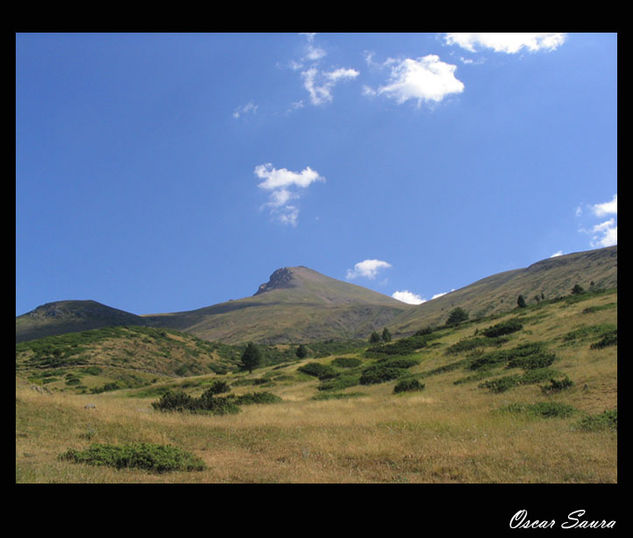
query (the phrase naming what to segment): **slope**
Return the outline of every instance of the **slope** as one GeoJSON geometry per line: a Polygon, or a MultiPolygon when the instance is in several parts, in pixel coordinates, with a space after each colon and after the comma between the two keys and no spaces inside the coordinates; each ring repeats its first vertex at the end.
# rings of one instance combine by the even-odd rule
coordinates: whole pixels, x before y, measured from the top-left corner
{"type": "Polygon", "coordinates": [[[523,295],[528,304],[534,304],[540,300],[569,295],[574,285],[578,284],[585,289],[596,288],[608,289],[617,287],[617,246],[580,252],[549,258],[535,263],[525,268],[503,272],[482,279],[467,286],[417,306],[394,319],[389,325],[393,333],[399,335],[411,334],[422,327],[443,324],[453,308],[460,307],[467,311],[471,319],[508,311],[516,307],[518,296],[523,295]]]}
{"type": "Polygon", "coordinates": [[[144,316],[145,322],[152,326],[169,327],[191,333],[201,338],[232,343],[250,341],[271,344],[285,342],[317,341],[331,339],[365,338],[371,331],[388,323],[396,316],[409,310],[411,306],[379,293],[323,275],[306,267],[284,267],[275,271],[267,282],[261,285],[252,297],[231,301],[192,311],[168,314],[144,316]]]}

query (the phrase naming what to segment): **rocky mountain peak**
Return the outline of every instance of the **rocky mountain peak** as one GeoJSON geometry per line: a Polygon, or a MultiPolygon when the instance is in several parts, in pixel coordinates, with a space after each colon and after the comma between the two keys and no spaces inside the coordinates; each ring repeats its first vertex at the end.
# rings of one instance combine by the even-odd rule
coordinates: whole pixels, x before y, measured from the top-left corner
{"type": "Polygon", "coordinates": [[[291,268],[285,267],[276,270],[271,275],[268,282],[261,284],[254,295],[258,295],[275,289],[293,288],[293,274],[291,268]]]}

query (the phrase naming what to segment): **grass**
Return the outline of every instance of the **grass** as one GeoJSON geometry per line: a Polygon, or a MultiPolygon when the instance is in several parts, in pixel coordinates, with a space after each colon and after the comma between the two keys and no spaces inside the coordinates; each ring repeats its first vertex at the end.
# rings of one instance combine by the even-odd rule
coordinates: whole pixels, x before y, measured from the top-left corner
{"type": "MultiPolygon", "coordinates": [[[[564,337],[582,327],[617,327],[616,308],[599,308],[618,299],[613,292],[565,304],[561,301],[538,307],[548,316],[520,320],[523,327],[489,349],[479,349],[480,357],[487,353],[506,352],[505,358],[484,368],[471,369],[477,347],[446,353],[457,342],[480,337],[483,330],[517,315],[477,321],[442,332],[432,345],[422,346],[400,363],[400,377],[361,386],[362,371],[402,357],[385,354],[387,361],[365,356],[363,348],[345,355],[358,361],[334,361],[341,356],[340,348],[326,356],[266,366],[250,374],[235,372],[209,373],[185,378],[162,378],[146,386],[93,394],[55,389],[55,383],[37,386],[19,373],[16,383],[16,482],[21,483],[617,483],[617,344],[592,348],[608,331],[588,331],[571,341],[564,337]],[[92,446],[129,447],[141,443],[151,446],[171,446],[199,459],[204,468],[176,468],[165,473],[134,466],[88,465],[58,458],[70,449],[87,457],[92,446]],[[242,404],[239,414],[220,415],[160,412],[151,406],[168,390],[179,389],[197,399],[215,380],[225,381],[242,404]],[[554,370],[507,368],[509,357],[519,349],[555,354],[554,370]],[[495,393],[478,386],[483,380],[514,376],[531,376],[532,384],[518,383],[505,392],[495,393]],[[273,404],[254,402],[246,406],[257,380],[281,380],[265,390],[280,399],[273,404]],[[338,375],[326,380],[299,372],[299,368],[314,361],[333,368],[338,375]],[[415,379],[424,383],[424,390],[393,392],[399,382],[415,379]],[[562,390],[543,391],[551,379],[573,381],[562,390]]],[[[73,368],[51,376],[64,381],[73,368]]]]}

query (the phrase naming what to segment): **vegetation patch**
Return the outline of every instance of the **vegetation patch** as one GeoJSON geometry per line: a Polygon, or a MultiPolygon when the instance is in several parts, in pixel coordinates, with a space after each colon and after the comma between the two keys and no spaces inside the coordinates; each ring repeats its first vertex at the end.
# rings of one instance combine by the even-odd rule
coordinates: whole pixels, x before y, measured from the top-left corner
{"type": "Polygon", "coordinates": [[[516,414],[520,414],[537,417],[548,418],[566,418],[571,416],[578,411],[571,405],[555,402],[539,402],[534,404],[514,403],[504,408],[508,412],[516,414]]]}
{"type": "Polygon", "coordinates": [[[357,358],[345,357],[339,357],[332,360],[331,365],[336,367],[343,368],[353,368],[358,366],[362,364],[362,360],[357,358]]]}
{"type": "Polygon", "coordinates": [[[519,321],[515,319],[509,320],[487,328],[482,331],[483,335],[489,338],[493,338],[513,333],[518,331],[522,329],[523,325],[519,321]]]}
{"type": "Polygon", "coordinates": [[[591,344],[590,349],[601,349],[605,347],[617,345],[617,329],[613,329],[615,330],[610,331],[603,335],[601,339],[597,342],[591,344]]]}
{"type": "Polygon", "coordinates": [[[485,382],[479,385],[479,387],[488,389],[494,393],[502,393],[516,386],[532,384],[543,382],[551,378],[558,373],[548,368],[542,368],[527,371],[522,375],[513,375],[505,376],[485,382]]]}
{"type": "Polygon", "coordinates": [[[533,357],[541,355],[544,351],[544,345],[538,342],[534,342],[518,346],[509,350],[505,350],[493,351],[479,356],[471,360],[469,367],[472,370],[494,366],[513,361],[517,364],[522,359],[529,357],[533,357]]]}
{"type": "Polygon", "coordinates": [[[416,391],[420,391],[424,389],[425,385],[421,383],[415,378],[409,379],[404,379],[398,382],[395,386],[393,392],[396,393],[416,391]]]}
{"type": "Polygon", "coordinates": [[[382,359],[381,358],[378,364],[382,367],[387,367],[407,369],[417,365],[421,362],[419,359],[410,358],[406,357],[382,359]]]}
{"type": "Polygon", "coordinates": [[[583,343],[592,339],[598,339],[606,337],[612,338],[615,335],[617,341],[617,327],[612,324],[600,324],[598,325],[580,327],[574,330],[569,332],[563,336],[563,341],[568,344],[572,344],[583,343]]]}
{"type": "Polygon", "coordinates": [[[401,368],[391,367],[378,364],[377,365],[371,366],[364,370],[361,375],[359,381],[361,385],[377,384],[393,380],[405,374],[406,370],[401,368]]]}
{"type": "Polygon", "coordinates": [[[471,337],[463,339],[454,344],[453,344],[446,349],[446,354],[453,354],[464,353],[485,347],[495,346],[499,346],[509,341],[508,337],[503,336],[499,337],[471,337]]]}
{"type": "Polygon", "coordinates": [[[333,400],[347,399],[365,396],[365,394],[360,392],[350,392],[348,393],[320,393],[312,397],[312,400],[328,400],[335,399],[333,400]]]}
{"type": "Polygon", "coordinates": [[[570,380],[568,376],[565,376],[561,379],[551,378],[549,384],[541,387],[543,393],[548,394],[557,393],[572,387],[574,383],[570,380]]]}
{"type": "Polygon", "coordinates": [[[319,391],[342,390],[349,387],[355,386],[360,384],[360,374],[354,375],[351,374],[347,375],[343,374],[338,376],[338,377],[322,381],[318,387],[317,387],[319,391]]]}
{"type": "Polygon", "coordinates": [[[617,409],[608,410],[596,415],[589,415],[581,419],[576,426],[578,430],[589,432],[610,430],[617,431],[617,409]]]}
{"type": "Polygon", "coordinates": [[[118,469],[129,468],[135,468],[158,473],[173,471],[200,471],[206,469],[203,461],[192,454],[174,446],[148,443],[133,443],[126,445],[94,444],[84,451],[70,449],[59,456],[61,460],[71,462],[114,467],[118,469]]]}
{"type": "Polygon", "coordinates": [[[338,374],[335,369],[330,366],[326,365],[316,362],[310,362],[298,368],[298,371],[317,378],[321,380],[325,379],[329,379],[337,376],[338,374]]]}

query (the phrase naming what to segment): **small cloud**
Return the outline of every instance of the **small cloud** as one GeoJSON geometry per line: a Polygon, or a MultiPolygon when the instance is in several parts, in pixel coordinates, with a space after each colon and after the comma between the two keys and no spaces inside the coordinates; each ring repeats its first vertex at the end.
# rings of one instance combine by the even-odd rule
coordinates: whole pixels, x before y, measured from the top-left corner
{"type": "Polygon", "coordinates": [[[598,217],[600,217],[611,214],[617,214],[617,193],[611,201],[599,204],[594,204],[591,208],[594,214],[598,217]]]}
{"type": "Polygon", "coordinates": [[[431,300],[438,298],[447,294],[453,291],[455,291],[455,289],[452,289],[448,292],[444,292],[438,293],[432,296],[431,300]]]}
{"type": "Polygon", "coordinates": [[[560,256],[564,254],[562,250],[559,250],[550,256],[550,258],[552,258],[560,256]]]}
{"type": "MultiPolygon", "coordinates": [[[[598,248],[617,245],[617,194],[615,194],[611,200],[603,203],[594,204],[589,206],[591,216],[602,218],[609,215],[614,215],[610,219],[591,226],[587,229],[584,225],[579,231],[587,234],[591,236],[590,245],[593,248],[598,248]]],[[[583,211],[579,207],[576,213],[577,216],[583,215],[583,211]]]]}
{"type": "Polygon", "coordinates": [[[312,105],[321,105],[332,101],[332,91],[334,87],[338,82],[355,78],[359,75],[359,72],[353,69],[341,68],[328,72],[319,71],[316,67],[311,67],[301,73],[304,81],[304,87],[308,92],[312,105]]]}
{"type": "Polygon", "coordinates": [[[255,113],[257,111],[258,107],[258,106],[251,102],[250,102],[245,105],[236,108],[233,113],[233,117],[237,119],[241,116],[245,114],[251,113],[255,113]]]}
{"type": "Polygon", "coordinates": [[[437,55],[431,54],[417,59],[407,58],[403,60],[388,59],[382,66],[390,66],[391,72],[389,83],[374,90],[366,86],[363,89],[364,95],[384,95],[395,100],[399,105],[409,100],[416,100],[419,108],[423,102],[441,102],[447,95],[464,92],[464,84],[455,77],[456,66],[441,61],[437,55]]]}
{"type": "Polygon", "coordinates": [[[447,33],[445,36],[445,42],[449,45],[457,45],[470,52],[476,52],[481,49],[491,49],[495,52],[502,52],[508,54],[515,54],[525,49],[531,52],[542,51],[540,50],[551,51],[555,50],[565,42],[567,37],[565,33],[447,33]]]}
{"type": "Polygon", "coordinates": [[[362,277],[374,280],[380,270],[390,268],[392,265],[385,261],[374,259],[368,259],[355,264],[353,269],[348,269],[346,277],[348,279],[353,279],[358,277],[362,277]]]}
{"type": "Polygon", "coordinates": [[[270,162],[255,167],[254,172],[257,177],[263,181],[259,183],[258,187],[269,192],[269,201],[264,205],[277,220],[283,224],[297,226],[299,211],[298,206],[287,203],[293,200],[299,199],[302,193],[300,189],[305,189],[315,182],[326,180],[320,174],[308,166],[300,172],[294,172],[284,168],[278,169],[274,168],[270,162]]]}
{"type": "Polygon", "coordinates": [[[402,291],[395,291],[392,295],[392,297],[402,302],[409,304],[418,305],[427,301],[418,295],[407,290],[402,291]]]}
{"type": "Polygon", "coordinates": [[[596,225],[592,228],[593,238],[592,236],[591,246],[597,248],[617,245],[617,225],[614,218],[609,219],[609,220],[596,225]]]}

